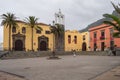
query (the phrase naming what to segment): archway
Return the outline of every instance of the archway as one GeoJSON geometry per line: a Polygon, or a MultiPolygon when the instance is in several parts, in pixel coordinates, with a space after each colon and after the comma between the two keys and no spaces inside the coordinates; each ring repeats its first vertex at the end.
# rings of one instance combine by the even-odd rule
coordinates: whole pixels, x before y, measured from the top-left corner
{"type": "Polygon", "coordinates": [[[23,51],[23,44],[22,40],[16,40],[15,43],[15,50],[18,51],[23,51]]]}
{"type": "Polygon", "coordinates": [[[13,44],[12,42],[13,47],[12,45],[12,50],[21,51],[25,50],[25,40],[26,36],[22,34],[21,35],[19,31],[17,34],[13,34],[12,37],[13,42],[12,40],[13,44]]]}
{"type": "Polygon", "coordinates": [[[41,41],[40,44],[40,51],[46,51],[47,49],[47,45],[46,41],[41,41]]]}
{"type": "Polygon", "coordinates": [[[82,51],[86,51],[86,48],[87,46],[85,42],[83,42],[82,47],[82,51]]]}
{"type": "Polygon", "coordinates": [[[48,37],[47,37],[43,35],[39,37],[38,38],[38,50],[43,51],[47,51],[48,47],[49,40],[48,37]]]}
{"type": "Polygon", "coordinates": [[[105,45],[105,43],[103,42],[101,42],[101,51],[104,51],[105,45]]]}

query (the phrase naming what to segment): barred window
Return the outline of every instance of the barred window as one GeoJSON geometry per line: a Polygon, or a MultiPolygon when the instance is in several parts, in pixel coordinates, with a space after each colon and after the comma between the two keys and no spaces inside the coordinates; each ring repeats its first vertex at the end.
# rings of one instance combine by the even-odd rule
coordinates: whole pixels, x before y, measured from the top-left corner
{"type": "Polygon", "coordinates": [[[50,31],[47,31],[44,33],[49,34],[50,34],[50,31]]]}
{"type": "Polygon", "coordinates": [[[85,40],[86,39],[84,34],[83,36],[83,40],[85,40]]]}
{"type": "Polygon", "coordinates": [[[16,33],[16,27],[14,25],[12,28],[12,32],[15,33],[16,33]]]}
{"type": "Polygon", "coordinates": [[[40,30],[36,30],[36,33],[41,34],[41,31],[40,30]]]}
{"type": "Polygon", "coordinates": [[[97,32],[94,32],[94,38],[97,38],[97,32]]]}
{"type": "Polygon", "coordinates": [[[22,33],[26,33],[26,28],[24,26],[22,29],[22,33]]]}
{"type": "Polygon", "coordinates": [[[71,37],[72,36],[68,35],[68,42],[70,45],[71,41],[71,37]]]}
{"type": "Polygon", "coordinates": [[[74,43],[77,44],[77,36],[74,36],[74,43]]]}

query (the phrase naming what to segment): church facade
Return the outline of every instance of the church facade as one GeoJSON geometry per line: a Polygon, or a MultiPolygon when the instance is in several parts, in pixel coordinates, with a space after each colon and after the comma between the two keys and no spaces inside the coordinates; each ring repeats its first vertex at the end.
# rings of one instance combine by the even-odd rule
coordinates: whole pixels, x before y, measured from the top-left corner
{"type": "MultiPolygon", "coordinates": [[[[11,31],[11,47],[10,45],[11,50],[16,51],[30,51],[32,50],[31,47],[32,46],[31,43],[32,45],[31,41],[32,43],[31,37],[32,37],[31,35],[32,31],[31,33],[31,29],[30,27],[26,25],[26,23],[22,21],[19,21],[17,22],[19,26],[18,28],[13,27],[11,31]]],[[[44,30],[40,31],[35,29],[33,31],[33,50],[35,51],[49,51],[47,50],[53,51],[53,49],[56,43],[55,42],[54,35],[55,34],[51,33],[50,29],[50,25],[45,24],[43,23],[39,23],[39,26],[44,30]]],[[[78,33],[80,32],[75,30],[69,31],[71,30],[66,30],[64,33],[64,35],[63,42],[60,42],[58,43],[62,45],[62,49],[61,47],[60,50],[69,51],[73,50],[80,51],[82,50],[82,37],[80,33],[78,33]]],[[[8,33],[9,35],[8,31],[9,33],[8,29],[9,31],[8,27],[6,27],[8,28],[4,27],[4,42],[3,46],[4,50],[8,50],[10,48],[8,47],[9,41],[8,33]]],[[[57,49],[59,49],[58,47],[57,49]]]]}
{"type": "MultiPolygon", "coordinates": [[[[19,21],[17,22],[19,26],[18,28],[14,27],[11,29],[11,36],[10,34],[11,38],[11,47],[10,45],[11,50],[16,51],[30,51],[31,49],[32,44],[31,44],[32,42],[31,37],[32,37],[31,35],[32,31],[31,33],[31,28],[28,26],[27,26],[25,22],[19,21]]],[[[43,51],[50,49],[54,49],[52,48],[53,46],[53,34],[50,33],[49,25],[43,23],[39,23],[39,27],[40,26],[42,27],[43,31],[41,31],[34,29],[33,32],[33,47],[34,51],[40,51],[38,50],[43,51]]],[[[8,50],[8,46],[9,42],[8,39],[9,41],[8,37],[9,39],[8,34],[10,33],[7,33],[9,29],[5,27],[4,28],[4,43],[3,47],[4,45],[4,50],[8,50]]]]}
{"type": "MultiPolygon", "coordinates": [[[[51,33],[51,25],[50,25],[43,23],[38,23],[38,27],[39,26],[43,29],[42,31],[34,29],[33,30],[33,50],[36,51],[49,51],[47,50],[53,51],[55,47],[56,50],[66,51],[70,51],[72,50],[81,51],[82,49],[82,36],[80,32],[75,30],[71,31],[69,30],[64,31],[64,34],[63,35],[59,37],[59,41],[57,43],[53,33],[51,33]]],[[[32,34],[31,27],[25,24],[27,23],[23,21],[17,21],[17,23],[19,27],[15,28],[17,27],[12,27],[11,32],[10,38],[11,40],[10,39],[11,43],[10,41],[11,47],[10,45],[10,50],[15,51],[30,51],[32,50],[31,46],[32,48],[32,34]]],[[[4,27],[4,34],[3,49],[5,50],[9,50],[9,27],[4,27]]],[[[55,24],[61,24],[64,29],[65,30],[64,20],[64,16],[61,12],[60,10],[58,13],[55,13],[55,24]]]]}

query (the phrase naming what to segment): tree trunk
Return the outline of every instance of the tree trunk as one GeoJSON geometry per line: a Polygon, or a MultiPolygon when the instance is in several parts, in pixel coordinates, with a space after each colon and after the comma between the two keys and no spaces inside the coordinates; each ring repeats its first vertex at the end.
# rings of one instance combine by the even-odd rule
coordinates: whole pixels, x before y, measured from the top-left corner
{"type": "Polygon", "coordinates": [[[53,34],[53,51],[55,51],[55,34],[53,34]]]}
{"type": "Polygon", "coordinates": [[[7,50],[11,51],[11,26],[9,26],[9,49],[7,50]]]}
{"type": "Polygon", "coordinates": [[[32,29],[32,35],[31,40],[32,52],[33,50],[33,27],[32,29]]]}
{"type": "Polygon", "coordinates": [[[56,44],[56,50],[59,50],[59,38],[57,34],[56,36],[56,42],[57,46],[56,44]]]}

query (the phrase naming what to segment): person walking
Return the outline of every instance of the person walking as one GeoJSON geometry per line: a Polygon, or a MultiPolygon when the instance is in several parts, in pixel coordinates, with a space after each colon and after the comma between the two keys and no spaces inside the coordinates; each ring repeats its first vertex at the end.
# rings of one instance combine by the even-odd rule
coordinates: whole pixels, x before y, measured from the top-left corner
{"type": "Polygon", "coordinates": [[[76,55],[76,51],[74,49],[73,51],[73,55],[75,58],[76,55]]]}
{"type": "Polygon", "coordinates": [[[112,55],[112,51],[110,47],[107,48],[108,56],[111,56],[112,55]]]}

